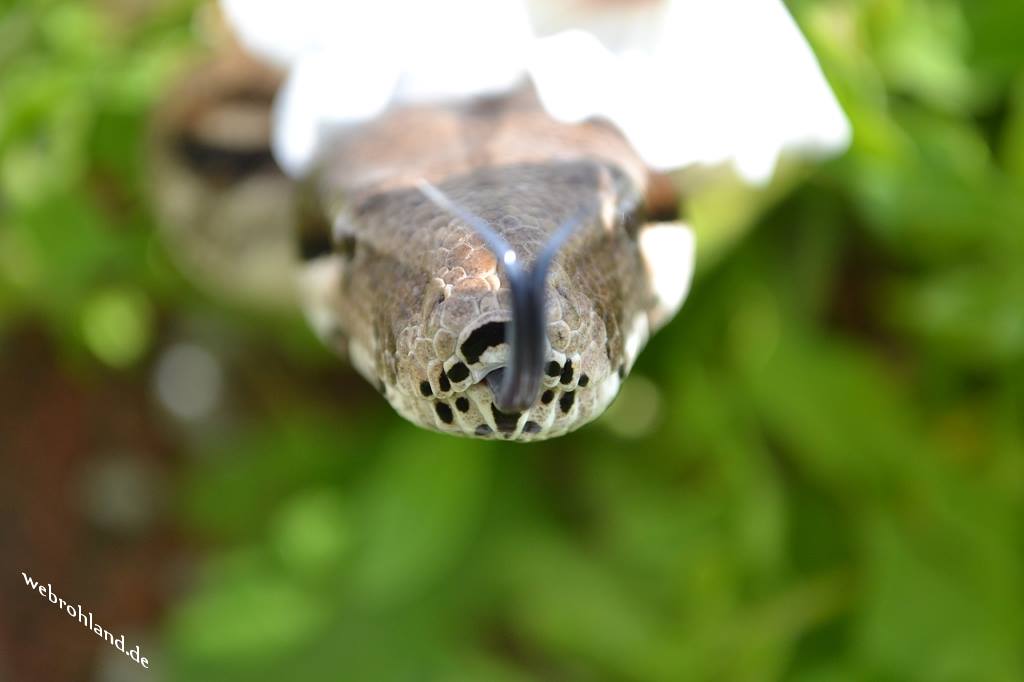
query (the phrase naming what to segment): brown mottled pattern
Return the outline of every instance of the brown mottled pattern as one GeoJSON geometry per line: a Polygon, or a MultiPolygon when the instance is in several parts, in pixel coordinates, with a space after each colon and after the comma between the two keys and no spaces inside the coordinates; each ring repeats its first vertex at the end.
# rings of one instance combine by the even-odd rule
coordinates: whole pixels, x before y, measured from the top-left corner
{"type": "Polygon", "coordinates": [[[330,146],[312,180],[333,227],[335,243],[346,243],[345,252],[328,256],[341,270],[323,304],[348,340],[348,352],[357,368],[378,384],[395,409],[417,424],[446,432],[529,440],[559,435],[597,417],[617,391],[620,375],[634,359],[627,357],[625,336],[645,314],[651,300],[635,238],[623,225],[625,215],[637,209],[646,187],[646,169],[615,130],[600,124],[564,125],[550,120],[527,93],[510,98],[483,100],[461,107],[414,107],[398,109],[372,123],[349,131],[330,146]],[[507,345],[492,347],[475,363],[460,350],[467,338],[485,323],[509,320],[509,293],[502,269],[472,230],[428,201],[414,185],[421,178],[435,183],[452,201],[486,219],[516,250],[520,262],[531,263],[555,229],[582,208],[589,216],[555,260],[548,281],[548,360],[562,367],[557,376],[544,376],[547,398],[517,417],[495,413],[485,374],[504,364],[507,345]]]}
{"type": "Polygon", "coordinates": [[[162,235],[179,266],[196,281],[222,295],[247,304],[294,306],[293,236],[290,229],[295,212],[295,188],[274,164],[269,148],[271,105],[282,75],[236,51],[200,62],[169,92],[155,112],[148,141],[150,184],[162,235]]]}

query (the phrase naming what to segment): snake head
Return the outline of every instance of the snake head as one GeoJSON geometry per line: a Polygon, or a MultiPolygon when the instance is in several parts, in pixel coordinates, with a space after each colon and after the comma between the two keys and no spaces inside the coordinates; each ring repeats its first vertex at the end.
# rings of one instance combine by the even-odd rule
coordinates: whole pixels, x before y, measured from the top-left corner
{"type": "Polygon", "coordinates": [[[351,204],[335,231],[335,243],[347,243],[345,261],[331,288],[338,300],[332,305],[346,338],[348,355],[357,369],[378,386],[395,410],[416,424],[446,433],[518,441],[540,440],[570,432],[598,416],[613,399],[649,333],[653,300],[635,223],[639,193],[631,179],[611,165],[583,160],[492,167],[446,178],[435,187],[424,183],[367,196],[351,204]]]}

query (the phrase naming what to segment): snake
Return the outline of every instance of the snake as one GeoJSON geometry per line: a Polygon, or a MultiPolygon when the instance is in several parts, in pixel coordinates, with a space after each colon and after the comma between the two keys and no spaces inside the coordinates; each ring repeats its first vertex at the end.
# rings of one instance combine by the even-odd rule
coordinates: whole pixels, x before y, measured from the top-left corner
{"type": "Polygon", "coordinates": [[[316,334],[366,378],[402,418],[445,434],[520,442],[538,441],[566,434],[597,418],[615,398],[649,337],[675,315],[689,286],[693,235],[679,219],[677,197],[657,199],[662,183],[614,126],[598,119],[566,124],[548,116],[527,83],[505,94],[399,106],[331,137],[317,153],[318,161],[302,179],[285,178],[269,154],[269,112],[279,80],[262,67],[236,55],[224,63],[203,66],[172,93],[154,128],[156,206],[166,232],[189,270],[225,289],[245,281],[262,282],[260,298],[273,298],[288,289],[284,277],[295,277],[299,299],[316,334]],[[267,264],[286,259],[290,267],[274,269],[267,264]]]}

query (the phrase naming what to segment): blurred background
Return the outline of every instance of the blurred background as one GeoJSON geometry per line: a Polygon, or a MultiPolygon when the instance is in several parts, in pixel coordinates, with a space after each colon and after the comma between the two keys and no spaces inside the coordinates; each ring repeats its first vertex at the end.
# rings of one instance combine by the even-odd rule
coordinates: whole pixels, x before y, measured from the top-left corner
{"type": "Polygon", "coordinates": [[[770,187],[756,191],[726,177],[696,193],[690,208],[700,236],[700,269],[691,297],[674,323],[653,339],[608,415],[573,435],[529,447],[458,439],[421,431],[397,417],[373,389],[320,346],[297,313],[255,313],[204,293],[179,274],[155,228],[144,151],[150,113],[179,73],[204,50],[195,27],[195,2],[176,0],[7,0],[0,3],[0,587],[0,680],[581,680],[1016,681],[1024,679],[1024,27],[1021,0],[795,0],[789,3],[854,125],[854,144],[846,156],[816,167],[786,164],[770,187]],[[23,570],[141,646],[151,665],[145,671],[24,587],[23,570]]]}

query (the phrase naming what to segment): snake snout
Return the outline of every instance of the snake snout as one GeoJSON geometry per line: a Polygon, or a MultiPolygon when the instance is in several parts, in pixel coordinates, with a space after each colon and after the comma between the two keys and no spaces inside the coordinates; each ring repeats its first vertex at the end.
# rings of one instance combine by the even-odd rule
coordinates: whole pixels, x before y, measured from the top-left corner
{"type": "Polygon", "coordinates": [[[501,347],[498,358],[490,356],[491,363],[500,358],[497,363],[486,366],[486,373],[476,382],[486,385],[493,397],[493,402],[498,409],[508,412],[524,411],[534,404],[540,391],[540,375],[539,370],[534,377],[531,368],[524,368],[521,359],[517,370],[515,359],[511,356],[516,352],[514,343],[510,348],[505,337],[510,323],[504,321],[487,323],[477,328],[462,346],[463,354],[471,365],[475,365],[483,360],[482,356],[493,348],[501,347]],[[515,385],[510,386],[508,381],[514,381],[515,385]]]}

